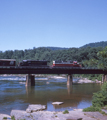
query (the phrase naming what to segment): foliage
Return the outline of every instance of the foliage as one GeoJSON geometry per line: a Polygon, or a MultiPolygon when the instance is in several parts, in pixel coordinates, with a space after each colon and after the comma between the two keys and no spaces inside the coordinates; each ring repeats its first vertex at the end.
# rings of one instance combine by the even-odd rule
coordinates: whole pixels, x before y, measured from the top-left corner
{"type": "Polygon", "coordinates": [[[76,77],[85,78],[86,78],[93,81],[97,80],[101,81],[102,79],[102,74],[76,74],[72,76],[76,77]]]}
{"type": "Polygon", "coordinates": [[[62,113],[65,114],[70,113],[68,112],[70,111],[66,110],[62,113]]]}
{"type": "Polygon", "coordinates": [[[101,91],[99,91],[96,93],[94,93],[92,98],[92,106],[89,107],[84,109],[83,109],[84,112],[88,112],[88,111],[98,111],[101,112],[102,114],[106,114],[104,112],[101,111],[101,108],[104,107],[105,108],[107,106],[107,82],[104,83],[101,88],[101,91]],[[104,106],[105,106],[105,107],[104,106]]]}
{"type": "Polygon", "coordinates": [[[102,41],[100,42],[90,43],[83,46],[82,45],[83,48],[92,47],[106,47],[107,45],[107,41],[102,41]]]}
{"type": "Polygon", "coordinates": [[[107,82],[106,82],[102,85],[101,90],[103,91],[107,91],[107,82]]]}
{"type": "Polygon", "coordinates": [[[100,113],[101,109],[100,107],[95,107],[91,106],[87,108],[85,108],[84,107],[83,112],[92,112],[99,111],[100,113]]]}
{"type": "Polygon", "coordinates": [[[7,117],[3,117],[3,119],[7,119],[7,117]]]}
{"type": "Polygon", "coordinates": [[[10,117],[12,118],[10,119],[15,120],[15,117],[13,116],[10,117]]]}
{"type": "Polygon", "coordinates": [[[98,52],[97,55],[99,57],[99,61],[98,66],[100,68],[107,69],[107,48],[106,46],[103,50],[98,52]]]}
{"type": "Polygon", "coordinates": [[[107,104],[107,91],[100,91],[96,93],[94,93],[92,103],[92,104],[95,108],[97,106],[98,107],[102,107],[107,104]]]}
{"type": "Polygon", "coordinates": [[[92,105],[95,107],[102,107],[106,105],[107,105],[107,83],[104,83],[101,88],[101,91],[97,91],[99,92],[93,94],[92,105]]]}
{"type": "MultiPolygon", "coordinates": [[[[95,67],[95,64],[93,63],[96,63],[98,59],[97,54],[97,52],[103,50],[100,48],[76,48],[62,49],[52,50],[49,48],[44,47],[40,47],[38,48],[29,49],[21,50],[13,50],[15,51],[10,50],[3,52],[1,50],[0,55],[0,59],[15,59],[20,62],[21,61],[24,59],[40,60],[49,60],[51,62],[54,60],[58,60],[69,61],[67,60],[75,61],[75,60],[79,62],[84,64],[83,60],[84,61],[87,60],[87,62],[91,59],[93,60],[89,62],[91,63],[90,64],[94,64],[95,67]]],[[[89,66],[89,64],[87,65],[89,66]]],[[[92,66],[94,65],[90,65],[92,66]]]]}

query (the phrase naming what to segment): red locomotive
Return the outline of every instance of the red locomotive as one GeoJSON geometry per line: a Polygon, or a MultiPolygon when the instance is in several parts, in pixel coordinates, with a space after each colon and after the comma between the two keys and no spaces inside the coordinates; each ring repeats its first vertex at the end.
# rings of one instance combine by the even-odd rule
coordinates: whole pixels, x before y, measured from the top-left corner
{"type": "Polygon", "coordinates": [[[81,65],[76,61],[70,62],[72,61],[63,62],[65,61],[53,61],[53,63],[52,67],[81,67],[81,65]]]}

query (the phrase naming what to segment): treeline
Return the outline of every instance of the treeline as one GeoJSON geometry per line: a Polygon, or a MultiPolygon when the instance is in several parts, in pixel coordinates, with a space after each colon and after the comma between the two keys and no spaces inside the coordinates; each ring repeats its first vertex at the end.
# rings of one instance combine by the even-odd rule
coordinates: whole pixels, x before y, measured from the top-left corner
{"type": "Polygon", "coordinates": [[[85,48],[88,47],[103,47],[103,48],[107,46],[107,41],[102,41],[100,42],[90,43],[83,46],[81,46],[85,48]]]}

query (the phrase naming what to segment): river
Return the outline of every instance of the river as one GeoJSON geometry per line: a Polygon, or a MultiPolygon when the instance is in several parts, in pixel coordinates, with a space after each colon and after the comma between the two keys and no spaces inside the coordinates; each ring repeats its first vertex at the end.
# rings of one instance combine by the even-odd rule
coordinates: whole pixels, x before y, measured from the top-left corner
{"type": "MultiPolygon", "coordinates": [[[[15,76],[0,76],[0,113],[6,114],[10,114],[10,113],[12,109],[17,110],[26,110],[29,104],[38,104],[47,105],[47,109],[45,110],[52,111],[60,111],[77,109],[82,109],[90,106],[92,101],[92,97],[93,93],[98,91],[101,89],[101,85],[100,84],[92,83],[77,84],[73,84],[72,87],[67,87],[66,83],[68,79],[64,78],[52,78],[48,80],[47,78],[35,78],[36,84],[34,87],[26,87],[25,84],[25,80],[26,78],[22,76],[23,77],[15,76]],[[57,102],[55,101],[64,102],[64,104],[60,105],[52,105],[52,102],[57,102]]],[[[76,80],[74,79],[73,79],[74,81],[76,80]]]]}

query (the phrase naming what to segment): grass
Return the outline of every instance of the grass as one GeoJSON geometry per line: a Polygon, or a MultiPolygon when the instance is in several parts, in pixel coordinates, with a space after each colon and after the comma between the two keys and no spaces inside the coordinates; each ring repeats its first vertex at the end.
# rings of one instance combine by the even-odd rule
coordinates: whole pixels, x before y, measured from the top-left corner
{"type": "Polygon", "coordinates": [[[101,112],[101,108],[99,107],[95,107],[91,106],[87,108],[85,108],[84,107],[83,112],[93,112],[97,111],[101,112]]]}
{"type": "MultiPolygon", "coordinates": [[[[96,112],[97,111],[104,115],[107,115],[107,113],[106,113],[103,111],[102,111],[100,107],[96,107],[90,106],[90,107],[83,109],[83,112],[96,112]]],[[[85,113],[83,114],[86,115],[85,113]]]]}
{"type": "Polygon", "coordinates": [[[106,113],[103,111],[99,112],[104,115],[107,115],[107,113],[106,113]]]}

